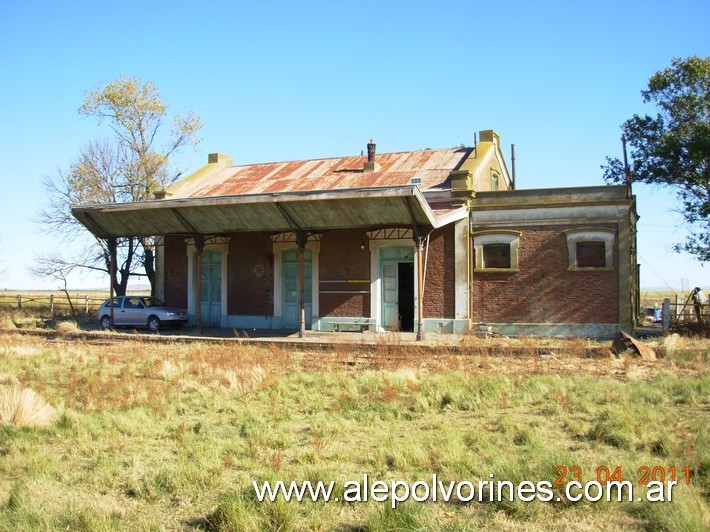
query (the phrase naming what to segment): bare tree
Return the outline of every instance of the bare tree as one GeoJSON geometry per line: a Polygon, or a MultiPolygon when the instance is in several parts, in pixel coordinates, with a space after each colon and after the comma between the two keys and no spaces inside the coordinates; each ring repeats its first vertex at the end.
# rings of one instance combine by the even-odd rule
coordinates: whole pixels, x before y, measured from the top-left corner
{"type": "MultiPolygon", "coordinates": [[[[180,174],[170,163],[170,158],[184,146],[198,147],[197,133],[202,127],[199,117],[191,113],[184,116],[175,116],[169,133],[162,134],[167,116],[167,106],[152,81],[142,84],[137,78],[120,78],[100,89],[88,93],[78,113],[104,121],[113,133],[113,138],[91,141],[84,146],[67,171],[58,170],[56,176],[46,177],[44,185],[49,199],[45,208],[41,210],[36,220],[58,235],[63,243],[71,243],[86,235],[85,228],[71,215],[71,207],[80,204],[99,204],[141,201],[153,198],[155,192],[172,184],[180,174]]],[[[126,237],[117,240],[117,267],[114,273],[114,284],[117,294],[124,296],[129,277],[139,275],[147,276],[153,290],[154,280],[154,242],[152,238],[126,237]]],[[[110,273],[110,255],[107,243],[94,235],[92,243],[74,257],[63,261],[63,267],[82,268],[110,273]]]]}
{"type": "Polygon", "coordinates": [[[67,284],[67,275],[76,267],[63,260],[61,256],[44,255],[35,258],[35,266],[29,269],[33,276],[44,278],[48,277],[58,281],[61,283],[58,289],[63,291],[71,308],[72,317],[76,317],[76,312],[69,294],[67,284]]]}

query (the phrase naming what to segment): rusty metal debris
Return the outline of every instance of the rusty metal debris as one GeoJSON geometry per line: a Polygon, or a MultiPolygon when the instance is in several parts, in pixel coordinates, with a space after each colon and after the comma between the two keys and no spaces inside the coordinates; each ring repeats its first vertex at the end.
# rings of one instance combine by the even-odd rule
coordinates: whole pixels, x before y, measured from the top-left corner
{"type": "Polygon", "coordinates": [[[656,360],[657,358],[655,351],[647,346],[641,343],[631,336],[621,330],[612,343],[611,350],[617,358],[621,356],[621,354],[626,352],[634,356],[639,357],[645,360],[656,360]]]}

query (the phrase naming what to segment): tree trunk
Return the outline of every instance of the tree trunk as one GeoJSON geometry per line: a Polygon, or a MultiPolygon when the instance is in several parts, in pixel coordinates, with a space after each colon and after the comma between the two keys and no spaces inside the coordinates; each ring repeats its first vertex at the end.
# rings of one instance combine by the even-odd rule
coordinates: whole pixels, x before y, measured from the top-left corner
{"type": "Polygon", "coordinates": [[[73,319],[74,318],[76,318],[76,314],[74,306],[69,293],[66,287],[66,283],[65,282],[65,287],[61,290],[64,292],[70,307],[73,319]]]}
{"type": "MultiPolygon", "coordinates": [[[[127,250],[125,259],[121,268],[115,268],[113,275],[113,282],[115,294],[117,296],[125,296],[126,294],[128,281],[130,276],[131,265],[133,261],[135,253],[135,242],[134,238],[127,238],[127,250]]],[[[107,265],[107,271],[110,271],[110,262],[111,258],[109,253],[105,253],[104,257],[107,265]]]]}
{"type": "Polygon", "coordinates": [[[142,244],[144,251],[144,267],[147,278],[150,284],[151,296],[156,297],[155,276],[155,264],[154,257],[155,253],[153,244],[149,238],[142,238],[142,244]]]}

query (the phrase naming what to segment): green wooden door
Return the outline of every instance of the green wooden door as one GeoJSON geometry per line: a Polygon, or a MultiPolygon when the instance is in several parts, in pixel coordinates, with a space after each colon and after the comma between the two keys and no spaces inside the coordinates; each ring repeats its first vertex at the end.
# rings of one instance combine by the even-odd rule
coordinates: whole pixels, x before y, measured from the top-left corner
{"type": "Polygon", "coordinates": [[[204,326],[220,326],[221,318],[221,296],[222,274],[222,251],[214,250],[203,251],[202,257],[200,281],[201,283],[201,321],[204,326]]]}
{"type": "MultiPolygon", "coordinates": [[[[298,329],[300,325],[300,294],[299,275],[299,253],[298,248],[282,251],[282,321],[284,329],[298,329]]],[[[312,312],[312,254],[311,250],[306,249],[304,253],[304,299],[306,327],[310,327],[312,312]]]]}
{"type": "Polygon", "coordinates": [[[399,330],[398,293],[398,268],[396,262],[387,262],[382,264],[382,307],[383,327],[388,330],[394,331],[399,330]]]}

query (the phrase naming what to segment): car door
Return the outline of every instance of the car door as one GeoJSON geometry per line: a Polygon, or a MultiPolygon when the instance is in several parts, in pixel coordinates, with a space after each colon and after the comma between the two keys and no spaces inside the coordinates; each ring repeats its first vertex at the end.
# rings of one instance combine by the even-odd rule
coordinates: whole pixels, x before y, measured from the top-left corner
{"type": "MultiPolygon", "coordinates": [[[[113,299],[114,325],[120,325],[120,313],[122,305],[123,300],[123,296],[115,296],[113,299]]],[[[102,307],[101,316],[110,316],[111,312],[111,300],[109,299],[102,307]]]]}
{"type": "Polygon", "coordinates": [[[124,299],[122,308],[119,314],[121,317],[121,325],[134,326],[138,326],[145,325],[147,319],[144,305],[139,297],[132,297],[126,296],[124,299]]]}
{"type": "MultiPolygon", "coordinates": [[[[122,309],[124,297],[119,296],[114,298],[114,306],[113,310],[114,314],[114,325],[118,326],[123,324],[123,320],[122,309]]],[[[106,307],[108,312],[110,312],[110,303],[106,307]]]]}

